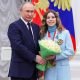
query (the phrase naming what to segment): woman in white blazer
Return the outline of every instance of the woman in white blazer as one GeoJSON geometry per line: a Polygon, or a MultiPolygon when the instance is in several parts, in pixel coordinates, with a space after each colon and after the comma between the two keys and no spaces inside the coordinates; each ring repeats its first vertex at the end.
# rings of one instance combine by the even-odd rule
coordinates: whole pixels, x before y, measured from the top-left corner
{"type": "Polygon", "coordinates": [[[53,60],[53,61],[55,60],[56,65],[50,68],[45,71],[45,77],[44,75],[45,80],[70,80],[70,71],[69,60],[70,56],[73,56],[74,54],[73,46],[72,43],[69,31],[65,29],[61,23],[58,13],[52,10],[48,10],[50,11],[47,11],[43,17],[42,23],[43,21],[43,26],[41,28],[41,37],[45,39],[48,39],[49,38],[55,41],[57,41],[61,48],[61,53],[58,55],[54,56],[50,56],[46,59],[49,60],[53,60]]]}

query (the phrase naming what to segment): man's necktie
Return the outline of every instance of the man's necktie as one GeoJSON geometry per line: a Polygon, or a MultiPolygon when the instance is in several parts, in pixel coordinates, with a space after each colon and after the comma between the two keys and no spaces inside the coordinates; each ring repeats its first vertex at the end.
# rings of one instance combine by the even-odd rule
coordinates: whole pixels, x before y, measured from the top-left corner
{"type": "Polygon", "coordinates": [[[34,34],[33,36],[31,29],[31,24],[29,22],[27,23],[29,32],[34,42],[35,45],[34,36],[34,34]]]}
{"type": "Polygon", "coordinates": [[[29,32],[33,40],[35,46],[34,34],[33,36],[31,29],[31,24],[29,22],[27,23],[29,30],[29,32]]]}
{"type": "Polygon", "coordinates": [[[27,23],[30,35],[33,37],[31,29],[31,24],[29,22],[27,23]]]}

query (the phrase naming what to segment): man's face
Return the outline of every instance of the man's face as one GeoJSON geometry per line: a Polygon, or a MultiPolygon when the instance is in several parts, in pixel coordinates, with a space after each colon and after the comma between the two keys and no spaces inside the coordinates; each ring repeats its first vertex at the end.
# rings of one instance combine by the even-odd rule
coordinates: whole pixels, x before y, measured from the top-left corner
{"type": "Polygon", "coordinates": [[[21,12],[21,16],[22,16],[24,20],[28,22],[32,20],[34,15],[34,6],[33,5],[28,3],[29,4],[26,4],[22,7],[21,12]]]}

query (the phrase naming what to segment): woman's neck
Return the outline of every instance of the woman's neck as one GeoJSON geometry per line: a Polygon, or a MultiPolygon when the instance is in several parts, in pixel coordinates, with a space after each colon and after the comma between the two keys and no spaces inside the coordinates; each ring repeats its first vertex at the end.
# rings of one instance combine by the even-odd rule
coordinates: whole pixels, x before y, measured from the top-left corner
{"type": "Polygon", "coordinates": [[[56,25],[52,26],[49,26],[48,29],[49,32],[54,32],[56,29],[56,25]]]}

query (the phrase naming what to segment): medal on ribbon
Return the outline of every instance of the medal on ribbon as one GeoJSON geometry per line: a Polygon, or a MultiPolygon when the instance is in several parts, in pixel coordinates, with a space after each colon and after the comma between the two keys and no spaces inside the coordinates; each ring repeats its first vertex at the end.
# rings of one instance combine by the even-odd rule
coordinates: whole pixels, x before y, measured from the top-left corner
{"type": "Polygon", "coordinates": [[[58,39],[57,43],[60,45],[64,42],[63,41],[62,39],[58,39]]]}

